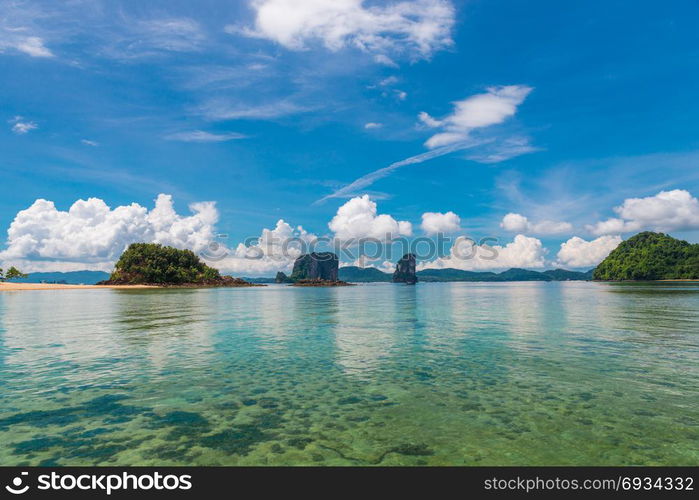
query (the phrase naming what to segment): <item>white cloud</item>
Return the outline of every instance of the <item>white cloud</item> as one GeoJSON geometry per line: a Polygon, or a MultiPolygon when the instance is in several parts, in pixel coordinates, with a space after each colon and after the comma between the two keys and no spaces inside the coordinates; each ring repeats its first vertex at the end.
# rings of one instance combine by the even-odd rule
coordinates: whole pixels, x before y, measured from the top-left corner
{"type": "Polygon", "coordinates": [[[18,39],[14,46],[16,49],[33,57],[53,57],[53,53],[45,46],[43,40],[39,37],[29,36],[18,39]]]}
{"type": "Polygon", "coordinates": [[[104,269],[109,267],[131,242],[153,242],[200,252],[205,250],[214,237],[214,226],[218,218],[218,213],[214,202],[193,203],[189,207],[194,214],[190,216],[181,216],[175,212],[171,195],[160,194],[156,200],[154,209],[150,210],[136,203],[111,209],[103,200],[96,198],[76,201],[68,211],[57,210],[53,202],[39,198],[28,208],[17,213],[8,230],[7,248],[0,253],[0,261],[11,262],[23,261],[24,268],[31,270],[45,269],[50,261],[54,269],[70,267],[85,269],[104,269]]]}
{"type": "Polygon", "coordinates": [[[106,39],[106,45],[100,48],[100,53],[108,57],[126,61],[157,57],[173,53],[199,52],[204,47],[207,38],[204,31],[196,21],[188,17],[174,18],[159,18],[143,19],[133,18],[122,15],[122,23],[113,24],[103,35],[106,39]]]}
{"type": "Polygon", "coordinates": [[[375,129],[380,128],[384,125],[383,124],[375,122],[369,122],[364,125],[365,130],[366,129],[375,129]]]}
{"type": "Polygon", "coordinates": [[[457,238],[451,248],[448,256],[442,257],[430,262],[422,262],[418,264],[418,270],[427,269],[453,268],[464,270],[481,271],[514,268],[541,268],[545,266],[545,256],[547,252],[540,240],[519,234],[515,236],[513,241],[504,246],[483,244],[479,245],[472,240],[462,236],[457,238]]]}
{"type": "Polygon", "coordinates": [[[165,136],[165,139],[170,140],[184,142],[222,142],[247,138],[243,134],[231,132],[232,133],[213,133],[200,130],[196,130],[192,131],[189,131],[173,133],[165,136]]]}
{"type": "Polygon", "coordinates": [[[441,132],[432,136],[425,144],[430,150],[426,152],[403,159],[364,175],[313,203],[318,204],[329,199],[343,197],[356,194],[359,190],[363,190],[378,180],[388,176],[404,166],[417,164],[459,151],[482,148],[480,153],[474,153],[469,159],[485,163],[496,163],[537,149],[530,145],[528,139],[520,137],[504,137],[484,134],[480,136],[470,133],[475,129],[501,123],[507,118],[515,114],[517,107],[531,91],[531,87],[519,85],[489,88],[487,93],[476,95],[455,103],[455,108],[452,114],[442,119],[437,119],[424,112],[419,112],[418,119],[429,128],[442,128],[441,132]]]}
{"type": "Polygon", "coordinates": [[[311,249],[310,245],[317,240],[316,236],[304,230],[302,226],[293,227],[282,219],[279,219],[274,229],[263,229],[258,241],[251,245],[239,244],[232,250],[223,249],[227,254],[224,258],[210,261],[208,264],[219,269],[224,272],[239,275],[254,276],[274,274],[278,271],[291,271],[295,259],[311,249]]]}
{"type": "Polygon", "coordinates": [[[573,237],[561,244],[560,249],[557,255],[558,260],[557,265],[564,267],[580,268],[581,267],[592,267],[596,266],[614,250],[623,240],[618,236],[612,236],[606,235],[590,241],[585,240],[579,237],[573,237]]]}
{"type": "Polygon", "coordinates": [[[385,66],[393,68],[398,68],[399,66],[397,63],[390,58],[384,54],[378,54],[374,56],[375,63],[376,62],[385,66]]]}
{"type": "Polygon", "coordinates": [[[12,124],[11,130],[16,134],[21,135],[28,133],[29,131],[37,129],[38,125],[32,121],[26,120],[21,116],[16,116],[7,122],[12,124]]]}
{"type": "Polygon", "coordinates": [[[82,139],[81,142],[83,144],[88,146],[95,147],[99,146],[99,143],[95,141],[86,139],[82,139]]]}
{"type": "Polygon", "coordinates": [[[393,2],[386,5],[369,5],[363,0],[253,0],[252,5],[256,15],[254,29],[244,29],[234,26],[227,26],[227,31],[271,40],[293,50],[305,50],[310,43],[318,41],[329,50],[336,51],[346,47],[353,47],[372,54],[377,62],[390,66],[396,65],[390,54],[402,55],[407,54],[413,59],[430,57],[434,52],[452,46],[451,30],[455,20],[455,12],[450,0],[408,0],[393,2]]]}
{"type": "Polygon", "coordinates": [[[360,197],[352,198],[339,208],[336,214],[328,225],[330,229],[338,240],[345,241],[351,239],[374,238],[382,241],[400,236],[412,236],[412,226],[410,222],[404,221],[398,221],[386,214],[377,214],[377,204],[371,200],[367,194],[360,197]]]}
{"type": "Polygon", "coordinates": [[[311,111],[312,108],[300,105],[289,99],[284,99],[266,103],[256,104],[252,104],[236,102],[232,102],[224,98],[213,98],[199,108],[199,112],[206,118],[212,120],[261,119],[273,119],[305,112],[311,111]]]}
{"type": "Polygon", "coordinates": [[[502,162],[515,157],[534,152],[540,151],[542,149],[531,145],[529,137],[510,137],[484,145],[477,153],[466,155],[467,159],[481,163],[490,164],[502,162]]]}
{"type": "Polygon", "coordinates": [[[419,113],[419,119],[427,126],[433,128],[439,128],[443,130],[429,138],[424,145],[431,149],[467,140],[472,130],[502,123],[516,113],[518,107],[533,89],[523,85],[510,85],[508,86],[492,87],[488,88],[486,93],[474,95],[461,101],[454,102],[454,109],[451,114],[441,119],[436,119],[424,112],[419,113]]]}
{"type": "Polygon", "coordinates": [[[186,52],[198,50],[205,37],[201,28],[197,22],[188,18],[167,18],[139,21],[133,24],[133,28],[138,37],[138,41],[132,41],[130,46],[135,47],[142,45],[147,49],[155,49],[174,52],[186,52]]]}
{"type": "Polygon", "coordinates": [[[47,58],[55,56],[44,44],[44,40],[41,37],[26,35],[26,28],[12,28],[0,26],[0,53],[7,49],[13,49],[33,57],[42,58],[47,58]]]}
{"type": "Polygon", "coordinates": [[[593,225],[587,225],[586,228],[589,232],[595,235],[615,235],[638,230],[638,228],[634,229],[632,224],[627,224],[624,220],[617,218],[610,218],[606,220],[598,222],[593,225]]]}
{"type": "Polygon", "coordinates": [[[397,77],[395,76],[388,76],[390,77],[385,78],[379,82],[379,86],[390,86],[398,82],[399,81],[397,77]]]}
{"type": "Polygon", "coordinates": [[[546,220],[535,223],[531,223],[527,217],[517,213],[508,213],[503,218],[499,226],[507,231],[521,233],[547,235],[569,233],[573,229],[571,224],[567,222],[546,220]]]}
{"type": "Polygon", "coordinates": [[[427,212],[422,215],[422,219],[421,228],[426,234],[431,235],[441,233],[451,233],[459,230],[461,221],[459,216],[453,212],[449,211],[445,213],[431,212],[427,212]]]}
{"type": "Polygon", "coordinates": [[[639,231],[645,229],[660,231],[699,229],[699,201],[686,190],[677,189],[670,191],[662,191],[655,195],[643,198],[630,198],[625,200],[622,205],[614,208],[619,218],[611,218],[586,227],[594,235],[617,234],[639,231]]]}

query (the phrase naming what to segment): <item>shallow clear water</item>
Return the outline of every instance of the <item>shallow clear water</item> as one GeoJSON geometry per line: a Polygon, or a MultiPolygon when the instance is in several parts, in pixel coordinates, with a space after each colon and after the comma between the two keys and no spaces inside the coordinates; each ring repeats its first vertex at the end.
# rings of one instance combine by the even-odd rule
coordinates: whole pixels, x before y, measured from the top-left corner
{"type": "Polygon", "coordinates": [[[293,288],[284,286],[244,289],[169,290],[73,290],[0,292],[0,465],[299,464],[327,465],[396,464],[510,465],[563,464],[699,464],[699,286],[690,284],[607,284],[573,283],[470,283],[402,285],[374,284],[343,288],[293,288]]]}

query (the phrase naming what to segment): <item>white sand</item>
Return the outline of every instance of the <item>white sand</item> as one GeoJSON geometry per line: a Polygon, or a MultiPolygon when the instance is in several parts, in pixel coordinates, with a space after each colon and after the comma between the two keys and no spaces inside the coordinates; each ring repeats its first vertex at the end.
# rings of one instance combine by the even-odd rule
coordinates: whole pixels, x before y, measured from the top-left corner
{"type": "Polygon", "coordinates": [[[0,282],[0,291],[37,290],[50,290],[73,289],[103,289],[107,288],[116,289],[128,289],[151,288],[157,288],[159,287],[144,285],[80,285],[60,284],[18,283],[0,282]]]}

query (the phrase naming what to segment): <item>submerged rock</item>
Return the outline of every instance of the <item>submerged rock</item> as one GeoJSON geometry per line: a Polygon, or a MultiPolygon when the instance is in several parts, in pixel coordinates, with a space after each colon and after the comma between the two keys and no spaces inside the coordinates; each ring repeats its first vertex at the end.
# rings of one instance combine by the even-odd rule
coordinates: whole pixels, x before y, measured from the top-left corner
{"type": "Polygon", "coordinates": [[[395,272],[394,272],[392,281],[395,283],[400,283],[413,284],[417,283],[418,279],[416,275],[416,259],[414,254],[410,253],[404,255],[397,263],[395,272]]]}

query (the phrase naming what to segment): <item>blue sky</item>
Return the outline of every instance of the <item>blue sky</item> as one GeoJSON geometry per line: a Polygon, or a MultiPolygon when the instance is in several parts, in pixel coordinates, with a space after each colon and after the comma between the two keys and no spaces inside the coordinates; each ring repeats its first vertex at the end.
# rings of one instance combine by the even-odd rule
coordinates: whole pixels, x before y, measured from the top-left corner
{"type": "MultiPolygon", "coordinates": [[[[533,257],[522,257],[536,242],[513,248],[502,266],[590,268],[621,239],[644,229],[661,230],[699,242],[699,140],[697,132],[699,73],[698,6],[697,2],[565,2],[408,0],[387,2],[352,0],[332,2],[291,0],[130,2],[74,0],[65,2],[7,1],[0,6],[0,164],[4,187],[0,203],[0,228],[10,229],[0,263],[18,263],[29,269],[104,268],[122,244],[139,235],[180,246],[196,246],[212,232],[228,234],[224,244],[230,248],[284,219],[298,235],[297,225],[315,235],[359,235],[378,213],[412,225],[401,233],[414,238],[426,232],[422,214],[454,212],[459,219],[435,218],[451,236],[496,237],[503,248],[520,236],[541,242],[533,257]],[[94,217],[77,230],[67,211],[76,201],[97,198],[113,209],[135,203],[150,211],[158,194],[171,195],[175,213],[165,229],[124,230],[124,224],[139,225],[138,215],[97,227],[94,217]],[[214,201],[216,214],[192,220],[191,203],[214,201]],[[328,226],[343,205],[366,194],[371,203],[353,202],[342,219],[328,226]],[[102,246],[70,239],[76,230],[107,242],[102,246]],[[419,160],[373,177],[372,172],[417,155],[419,160]],[[43,206],[21,216],[38,198],[52,201],[56,210],[43,206]],[[558,253],[573,237],[578,239],[562,256],[558,253]],[[351,183],[368,175],[371,182],[351,183]]],[[[231,271],[264,275],[274,268],[233,263],[231,271]]]]}

